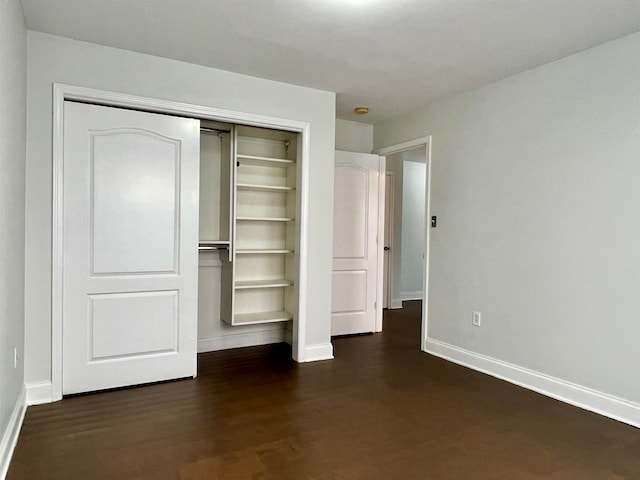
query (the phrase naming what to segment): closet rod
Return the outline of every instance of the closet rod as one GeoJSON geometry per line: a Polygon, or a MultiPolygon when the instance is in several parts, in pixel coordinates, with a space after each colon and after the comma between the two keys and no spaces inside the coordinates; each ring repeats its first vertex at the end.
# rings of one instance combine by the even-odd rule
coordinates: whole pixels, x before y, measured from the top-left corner
{"type": "Polygon", "coordinates": [[[200,246],[199,245],[198,250],[228,250],[228,246],[200,246]]]}
{"type": "Polygon", "coordinates": [[[200,131],[215,133],[230,133],[230,131],[228,130],[219,129],[208,127],[200,127],[200,131]]]}

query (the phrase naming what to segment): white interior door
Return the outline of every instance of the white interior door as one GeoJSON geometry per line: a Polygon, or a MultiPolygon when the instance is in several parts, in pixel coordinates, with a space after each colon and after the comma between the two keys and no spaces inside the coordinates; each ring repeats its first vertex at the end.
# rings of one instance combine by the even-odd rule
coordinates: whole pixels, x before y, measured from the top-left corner
{"type": "Polygon", "coordinates": [[[380,266],[382,243],[378,244],[379,222],[380,157],[378,155],[343,152],[337,151],[336,155],[334,191],[333,275],[332,280],[332,335],[340,335],[371,332],[376,331],[378,284],[378,274],[380,266]]]}
{"type": "Polygon", "coordinates": [[[196,375],[197,317],[199,147],[199,121],[195,120],[94,105],[64,102],[63,218],[63,394],[70,394],[196,375]]]}

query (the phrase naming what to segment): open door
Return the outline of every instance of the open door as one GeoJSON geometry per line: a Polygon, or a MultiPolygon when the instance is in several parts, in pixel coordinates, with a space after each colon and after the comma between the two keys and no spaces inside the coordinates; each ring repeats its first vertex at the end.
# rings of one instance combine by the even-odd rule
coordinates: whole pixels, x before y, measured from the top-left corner
{"type": "Polygon", "coordinates": [[[381,318],[382,306],[381,302],[382,284],[380,276],[382,272],[382,244],[380,194],[384,179],[379,155],[344,152],[338,151],[336,155],[334,190],[333,276],[332,277],[332,335],[340,335],[373,332],[381,330],[381,318]]]}
{"type": "Polygon", "coordinates": [[[197,325],[199,126],[198,120],[65,101],[64,111],[63,224],[63,395],[138,384],[196,375],[197,325]]]}

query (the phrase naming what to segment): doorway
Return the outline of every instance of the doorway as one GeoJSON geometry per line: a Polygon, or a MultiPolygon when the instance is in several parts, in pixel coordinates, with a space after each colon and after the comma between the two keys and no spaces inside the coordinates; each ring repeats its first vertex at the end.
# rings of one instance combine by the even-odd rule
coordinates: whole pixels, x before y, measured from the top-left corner
{"type": "Polygon", "coordinates": [[[421,349],[424,350],[427,328],[429,236],[431,227],[430,196],[431,136],[379,149],[376,153],[386,156],[386,184],[385,189],[387,196],[385,203],[385,230],[384,295],[386,307],[390,309],[399,309],[403,307],[403,302],[421,300],[422,308],[421,349]]]}

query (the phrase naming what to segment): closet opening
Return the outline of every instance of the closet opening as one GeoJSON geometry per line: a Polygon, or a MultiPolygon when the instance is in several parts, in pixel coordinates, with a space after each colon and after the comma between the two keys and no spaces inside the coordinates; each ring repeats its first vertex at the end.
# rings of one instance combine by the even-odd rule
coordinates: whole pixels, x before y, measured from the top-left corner
{"type": "Polygon", "coordinates": [[[200,147],[199,234],[198,353],[238,347],[292,341],[292,323],[298,309],[297,295],[298,247],[299,228],[297,224],[297,188],[298,134],[279,130],[202,121],[200,147]]]}
{"type": "Polygon", "coordinates": [[[52,307],[52,402],[64,395],[194,376],[197,352],[285,342],[291,344],[292,359],[300,362],[319,359],[321,352],[305,344],[307,282],[307,196],[310,123],[58,84],[54,84],[52,307]],[[87,378],[99,378],[101,382],[67,390],[64,380],[75,366],[66,356],[63,332],[75,331],[65,326],[70,312],[64,308],[68,281],[72,276],[77,284],[87,286],[76,290],[77,335],[87,341],[77,348],[87,378]],[[92,375],[93,368],[110,369],[108,375],[92,375]],[[174,357],[182,358],[180,367],[171,363],[174,357]],[[67,268],[69,260],[77,263],[79,268],[67,268]],[[84,347],[90,354],[88,363],[82,353],[84,347]],[[80,201],[71,200],[69,187],[80,201]],[[154,318],[162,319],[162,325],[155,325],[154,318]],[[127,200],[136,202],[133,211],[127,200]],[[69,128],[73,109],[73,128],[69,128]],[[97,291],[90,284],[101,285],[97,291]]]}

